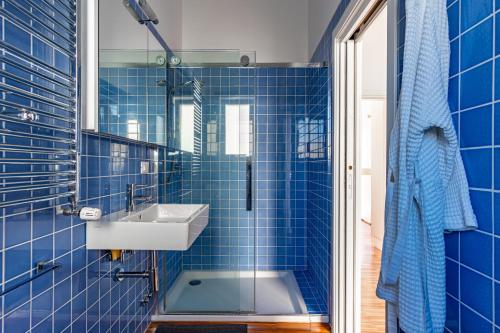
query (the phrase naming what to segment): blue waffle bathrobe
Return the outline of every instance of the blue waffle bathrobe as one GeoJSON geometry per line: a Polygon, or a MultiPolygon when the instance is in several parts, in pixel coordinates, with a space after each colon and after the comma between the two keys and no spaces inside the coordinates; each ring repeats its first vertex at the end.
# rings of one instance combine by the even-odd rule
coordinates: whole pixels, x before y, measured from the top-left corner
{"type": "Polygon", "coordinates": [[[390,138],[385,219],[385,231],[382,258],[382,266],[376,295],[388,302],[389,314],[389,332],[397,332],[397,321],[401,329],[407,333],[434,332],[443,333],[446,314],[445,259],[444,232],[473,229],[477,224],[470,202],[468,185],[448,104],[449,45],[446,0],[406,0],[406,29],[403,73],[398,110],[390,138]]]}

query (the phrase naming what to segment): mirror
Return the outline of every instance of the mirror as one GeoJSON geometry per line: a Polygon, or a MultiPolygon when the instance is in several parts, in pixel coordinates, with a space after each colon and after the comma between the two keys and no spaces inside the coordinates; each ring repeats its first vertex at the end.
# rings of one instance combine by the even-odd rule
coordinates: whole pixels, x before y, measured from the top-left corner
{"type": "MultiPolygon", "coordinates": [[[[164,145],[166,144],[166,101],[167,83],[166,79],[167,59],[160,35],[151,31],[156,31],[155,24],[159,21],[153,9],[147,1],[123,0],[95,0],[93,3],[98,14],[97,31],[93,31],[98,41],[95,52],[94,81],[98,87],[92,97],[87,90],[82,125],[83,129],[119,136],[135,140],[164,145]],[[92,98],[96,101],[93,105],[92,98]]],[[[92,81],[88,69],[86,69],[86,79],[92,81]]],[[[93,65],[88,61],[85,67],[93,65]]],[[[87,31],[86,36],[93,34],[87,31]]],[[[87,50],[87,59],[90,57],[87,50]]]]}
{"type": "Polygon", "coordinates": [[[98,131],[141,141],[166,145],[166,78],[165,53],[161,51],[152,53],[147,50],[111,50],[99,49],[99,97],[98,120],[98,131]],[[158,55],[152,59],[151,54],[158,55]]]}
{"type": "MultiPolygon", "coordinates": [[[[189,83],[200,81],[200,94],[208,97],[203,99],[209,107],[220,89],[230,95],[239,94],[240,79],[232,76],[238,72],[237,68],[248,69],[255,66],[256,53],[237,50],[183,50],[171,51],[158,31],[163,19],[154,13],[155,5],[162,10],[157,11],[165,14],[164,0],[131,0],[90,0],[83,2],[82,15],[87,24],[81,42],[86,46],[82,58],[82,130],[104,133],[150,143],[180,148],[181,108],[196,96],[195,85],[189,83]]],[[[161,31],[168,31],[164,25],[161,31]]],[[[190,122],[184,121],[185,127],[190,122]]]]}

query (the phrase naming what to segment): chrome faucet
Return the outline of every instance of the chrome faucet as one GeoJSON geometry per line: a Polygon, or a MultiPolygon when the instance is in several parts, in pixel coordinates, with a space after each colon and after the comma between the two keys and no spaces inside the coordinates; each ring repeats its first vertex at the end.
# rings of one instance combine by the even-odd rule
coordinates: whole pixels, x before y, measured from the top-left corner
{"type": "MultiPolygon", "coordinates": [[[[146,196],[139,196],[135,195],[136,190],[138,189],[138,185],[133,183],[131,184],[127,184],[127,207],[126,212],[131,212],[135,211],[135,207],[136,205],[135,201],[138,200],[147,201],[152,199],[152,195],[146,196]]],[[[142,189],[145,186],[141,186],[142,189]]]]}

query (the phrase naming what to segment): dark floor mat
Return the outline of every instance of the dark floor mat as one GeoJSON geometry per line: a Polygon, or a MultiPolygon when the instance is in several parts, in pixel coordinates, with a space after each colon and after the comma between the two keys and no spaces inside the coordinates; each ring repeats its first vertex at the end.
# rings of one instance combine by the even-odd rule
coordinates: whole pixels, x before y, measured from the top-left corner
{"type": "Polygon", "coordinates": [[[247,325],[238,325],[234,324],[228,325],[186,325],[166,324],[162,324],[156,329],[156,333],[247,333],[247,325]]]}

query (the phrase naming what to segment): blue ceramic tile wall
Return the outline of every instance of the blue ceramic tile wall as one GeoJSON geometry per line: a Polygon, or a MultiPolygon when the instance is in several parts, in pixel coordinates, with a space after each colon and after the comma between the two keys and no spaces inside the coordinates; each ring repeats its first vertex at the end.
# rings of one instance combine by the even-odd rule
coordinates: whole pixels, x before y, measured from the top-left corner
{"type": "MultiPolygon", "coordinates": [[[[166,115],[167,86],[157,84],[161,80],[165,80],[167,72],[165,68],[127,67],[100,67],[99,72],[100,85],[99,90],[100,103],[99,116],[99,131],[125,137],[130,137],[129,121],[138,122],[138,139],[159,144],[166,144],[167,137],[166,128],[166,115]]],[[[178,150],[168,148],[160,145],[158,149],[158,203],[181,203],[181,190],[180,155],[178,150]]],[[[159,252],[160,283],[162,293],[171,286],[180,272],[182,256],[180,252],[159,252]]],[[[119,196],[116,192],[119,185],[118,177],[113,177],[111,183],[113,184],[112,193],[113,204],[118,204],[122,210],[125,204],[125,200],[116,200],[119,196]]],[[[88,183],[92,186],[96,178],[88,178],[88,183]]],[[[106,214],[110,209],[106,207],[106,214]]]]}
{"type": "MultiPolygon", "coordinates": [[[[175,149],[159,146],[158,177],[158,203],[176,204],[181,203],[182,197],[182,183],[181,158],[180,151],[175,149]]],[[[182,270],[182,252],[178,251],[160,251],[158,258],[159,280],[160,292],[159,299],[162,299],[167,290],[171,287],[182,270]]]]}
{"type": "MultiPolygon", "coordinates": [[[[2,266],[0,283],[2,291],[34,274],[34,264],[41,261],[53,261],[59,263],[61,267],[18,288],[1,297],[0,308],[0,331],[9,333],[26,332],[55,333],[68,332],[143,332],[149,323],[151,306],[142,307],[139,302],[148,288],[144,281],[132,281],[114,282],[108,273],[117,265],[111,263],[103,252],[86,250],[85,223],[77,218],[56,215],[56,204],[68,204],[65,200],[60,202],[48,201],[0,209],[0,229],[3,235],[0,244],[0,255],[2,266]]],[[[38,121],[51,121],[50,125],[64,126],[65,122],[55,121],[51,114],[65,116],[73,114],[72,103],[67,109],[52,106],[66,100],[61,97],[54,98],[42,89],[56,89],[62,95],[74,93],[76,87],[71,83],[75,73],[74,60],[76,53],[73,42],[76,28],[72,20],[76,17],[75,2],[66,0],[54,2],[2,2],[2,20],[0,25],[6,48],[19,57],[3,54],[3,61],[11,60],[15,64],[1,67],[20,79],[1,80],[10,84],[17,82],[22,90],[26,90],[52,100],[43,102],[32,100],[24,94],[4,94],[1,101],[3,109],[11,102],[40,110],[38,121]],[[48,76],[43,80],[35,74],[26,75],[28,68],[48,76]],[[20,59],[33,56],[32,64],[20,59]],[[50,86],[45,86],[47,77],[53,80],[50,86]],[[38,88],[30,88],[30,84],[39,84],[38,88]],[[23,79],[32,82],[20,84],[23,79]],[[21,71],[19,66],[28,66],[21,71]]],[[[84,134],[82,138],[82,203],[102,208],[106,213],[123,207],[124,185],[127,181],[148,182],[155,189],[157,180],[155,175],[140,176],[137,161],[147,160],[154,165],[156,156],[149,146],[84,134]]],[[[146,268],[147,252],[137,252],[126,256],[123,266],[128,270],[141,270],[146,268]]],[[[34,124],[32,133],[56,136],[53,132],[43,131],[34,124]]],[[[13,171],[30,173],[35,170],[19,166],[13,171]]],[[[2,130],[17,130],[6,122],[2,119],[2,130]]],[[[14,142],[2,136],[2,143],[21,144],[26,141],[14,142]]],[[[28,140],[28,144],[36,145],[35,140],[28,140]]],[[[39,193],[31,192],[29,200],[39,193]]],[[[56,143],[45,146],[40,147],[57,147],[56,143]]],[[[8,170],[2,164],[2,172],[8,170]]]]}
{"type": "Polygon", "coordinates": [[[301,291],[309,299],[312,305],[308,305],[309,311],[315,313],[330,313],[332,276],[331,275],[331,259],[332,239],[331,235],[332,221],[332,134],[332,98],[331,94],[333,81],[332,44],[333,32],[351,0],[341,0],[322,37],[312,57],[311,62],[324,63],[328,68],[318,69],[310,69],[308,73],[308,104],[307,115],[311,122],[310,134],[315,142],[313,152],[319,153],[308,158],[307,170],[307,269],[298,281],[308,281],[300,285],[301,291]]]}
{"type": "MultiPolygon", "coordinates": [[[[144,307],[139,304],[147,290],[146,282],[126,280],[120,283],[112,280],[109,274],[118,264],[110,262],[105,252],[85,250],[85,224],[80,219],[55,215],[55,207],[49,206],[45,208],[34,208],[28,211],[3,214],[0,219],[5,231],[2,258],[5,265],[2,281],[2,286],[7,287],[29,275],[35,262],[55,260],[62,267],[2,297],[2,332],[10,332],[63,332],[144,332],[149,322],[151,307],[144,307]]],[[[113,140],[93,135],[82,135],[82,204],[100,208],[107,212],[123,208],[126,182],[137,182],[151,184],[152,188],[156,188],[156,175],[139,175],[138,161],[145,160],[155,164],[153,150],[143,145],[113,140]]],[[[127,270],[142,270],[146,268],[148,256],[145,251],[126,255],[123,267],[127,270]]]]}
{"type": "MultiPolygon", "coordinates": [[[[158,149],[158,203],[181,203],[182,186],[181,188],[180,156],[179,151],[165,147],[167,136],[167,115],[166,111],[167,89],[166,84],[157,84],[162,80],[166,80],[167,68],[125,67],[100,67],[99,72],[100,85],[99,90],[100,105],[99,112],[99,123],[100,131],[126,137],[131,137],[129,122],[138,122],[138,139],[159,144],[158,149]]],[[[169,289],[181,271],[182,257],[181,252],[167,251],[159,252],[158,262],[160,273],[159,281],[162,293],[169,289]]]]}
{"type": "MultiPolygon", "coordinates": [[[[289,69],[268,68],[254,69],[228,68],[194,68],[174,71],[175,75],[169,75],[172,84],[179,84],[196,77],[205,82],[203,89],[203,124],[214,123],[217,127],[217,153],[207,151],[207,146],[203,147],[199,172],[194,172],[192,154],[182,151],[181,197],[183,203],[211,203],[210,224],[191,249],[182,254],[183,269],[254,269],[254,242],[257,241],[257,270],[305,270],[305,235],[306,184],[305,173],[306,157],[299,154],[299,131],[305,119],[306,99],[306,72],[305,68],[289,69]],[[253,156],[255,171],[255,207],[257,236],[255,240],[253,214],[245,211],[245,156],[233,156],[225,154],[224,110],[223,105],[227,103],[253,104],[256,100],[256,112],[250,109],[251,119],[254,123],[255,152],[253,156]],[[229,198],[238,198],[228,206],[229,198]]],[[[188,96],[192,93],[188,87],[177,94],[188,96]]],[[[207,127],[202,130],[203,138],[207,139],[207,127]]],[[[174,140],[170,140],[171,146],[179,146],[174,140]]]]}
{"type": "MultiPolygon", "coordinates": [[[[126,271],[139,271],[147,269],[147,265],[149,258],[148,251],[135,251],[125,255],[123,263],[110,262],[107,254],[102,251],[90,250],[86,251],[83,245],[82,250],[86,260],[81,263],[81,271],[76,271],[73,267],[72,290],[76,291],[74,282],[76,277],[80,278],[78,287],[83,295],[81,301],[82,314],[86,320],[86,329],[80,332],[124,332],[144,332],[150,321],[150,314],[153,309],[152,305],[142,306],[140,302],[148,291],[147,281],[143,280],[132,280],[126,279],[121,282],[117,282],[110,278],[110,272],[118,266],[122,266],[126,271]]],[[[154,146],[122,139],[116,139],[94,134],[82,134],[81,176],[81,204],[101,208],[104,214],[112,213],[124,209],[126,200],[126,187],[128,183],[145,184],[144,194],[152,194],[154,203],[157,199],[158,179],[158,148],[154,146]],[[150,173],[140,174],[140,162],[148,162],[150,173]]],[[[81,328],[73,326],[73,332],[81,328]]],[[[58,248],[56,241],[55,251],[57,254],[58,248]]],[[[83,234],[79,237],[86,237],[82,228],[83,234]]],[[[76,265],[73,259],[72,266],[76,265]]]]}
{"type": "Polygon", "coordinates": [[[256,198],[257,270],[304,270],[306,266],[306,208],[307,182],[306,175],[307,143],[306,94],[306,68],[257,68],[256,73],[257,92],[256,97],[255,133],[256,147],[255,158],[256,198]]]}
{"type": "Polygon", "coordinates": [[[166,114],[165,110],[167,93],[166,86],[157,83],[166,79],[166,68],[158,67],[100,67],[99,72],[99,132],[109,133],[162,145],[166,145],[166,114]]]}
{"type": "MultiPolygon", "coordinates": [[[[499,273],[500,243],[497,236],[500,230],[497,205],[500,201],[496,191],[500,163],[495,163],[500,154],[497,148],[497,101],[500,96],[496,93],[498,76],[497,66],[498,32],[497,12],[500,8],[500,2],[488,0],[448,0],[449,29],[451,52],[449,90],[449,105],[460,142],[461,151],[471,189],[470,193],[472,204],[478,220],[479,227],[477,231],[446,234],[447,310],[446,331],[451,332],[500,332],[500,318],[498,309],[500,305],[499,273]]],[[[404,0],[400,0],[399,7],[398,51],[399,59],[399,68],[398,79],[401,80],[402,64],[402,57],[404,46],[405,15],[404,0]]]]}
{"type": "Polygon", "coordinates": [[[180,151],[176,149],[159,146],[158,176],[159,180],[158,199],[160,203],[169,203],[173,204],[177,203],[181,203],[182,195],[182,156],[180,151]]]}
{"type": "MultiPolygon", "coordinates": [[[[186,203],[210,204],[209,224],[190,249],[182,253],[182,266],[184,270],[237,270],[252,269],[254,265],[254,227],[253,212],[246,211],[245,191],[246,179],[246,155],[226,153],[225,104],[246,104],[253,105],[254,95],[253,85],[254,75],[253,69],[224,68],[185,68],[176,70],[169,77],[174,84],[178,85],[196,78],[205,82],[202,91],[202,124],[194,129],[195,136],[199,136],[203,145],[201,151],[182,151],[181,202],[186,203]],[[214,133],[214,137],[208,140],[208,131],[214,133]],[[208,149],[208,142],[212,142],[212,148],[208,149]]],[[[186,98],[192,97],[192,85],[176,91],[174,96],[186,98]]],[[[181,143],[178,137],[173,137],[168,142],[177,149],[181,143]]],[[[172,106],[172,114],[179,112],[178,105],[172,106]]],[[[250,114],[254,112],[251,105],[250,114]]],[[[176,124],[177,130],[180,124],[176,124]]],[[[182,118],[177,116],[178,121],[182,118]]]]}
{"type": "MultiPolygon", "coordinates": [[[[450,332],[485,332],[500,331],[500,317],[496,309],[500,306],[500,286],[497,272],[500,243],[497,238],[499,226],[495,208],[500,201],[496,191],[500,187],[494,162],[500,154],[496,148],[498,134],[496,123],[498,119],[496,102],[500,97],[500,85],[496,86],[496,81],[500,74],[496,59],[500,49],[496,40],[500,35],[496,19],[500,8],[500,2],[492,0],[448,0],[449,27],[451,51],[449,93],[449,103],[461,145],[463,158],[471,188],[471,196],[474,208],[479,220],[479,230],[474,232],[457,233],[446,235],[447,277],[447,316],[446,329],[450,332]]],[[[329,64],[328,83],[328,91],[331,92],[333,72],[331,52],[332,48],[332,32],[350,1],[343,0],[336,11],[313,56],[311,61],[325,61],[329,64]]],[[[320,288],[322,284],[309,276],[321,276],[321,268],[314,264],[312,251],[321,248],[312,244],[308,236],[308,269],[306,273],[310,289],[314,290],[313,294],[325,295],[325,291],[320,288]]],[[[405,7],[404,0],[400,0],[398,8],[398,82],[401,82],[402,60],[404,45],[405,19],[405,7]]],[[[331,114],[331,94],[328,93],[328,114],[331,114]]],[[[321,168],[327,175],[331,175],[331,170],[325,165],[321,168]]],[[[315,211],[308,209],[308,232],[313,229],[309,227],[311,219],[309,213],[315,211]]],[[[310,184],[308,184],[308,194],[312,193],[310,184]]],[[[331,247],[331,239],[326,243],[331,247]]]]}
{"type": "MultiPolygon", "coordinates": [[[[499,280],[500,254],[498,205],[500,201],[497,193],[500,162],[496,163],[500,153],[496,146],[499,140],[497,102],[500,96],[497,92],[499,76],[497,56],[500,52],[497,41],[499,34],[497,18],[500,2],[488,0],[448,0],[448,7],[451,55],[449,94],[449,103],[460,144],[467,175],[471,189],[470,193],[473,207],[478,219],[479,227],[477,231],[450,234],[446,236],[447,304],[447,330],[451,332],[491,332],[500,331],[500,297],[499,280]]],[[[399,35],[404,33],[404,1],[401,0],[399,35]]],[[[401,36],[400,43],[401,54],[404,47],[404,41],[401,36]]]]}
{"type": "MultiPolygon", "coordinates": [[[[213,123],[217,125],[216,153],[207,150],[207,128],[202,129],[203,148],[198,171],[193,170],[193,154],[185,151],[179,151],[178,132],[179,124],[174,124],[169,142],[171,152],[165,151],[165,156],[172,154],[171,162],[166,163],[160,162],[160,189],[164,183],[161,179],[171,179],[165,188],[173,194],[163,196],[169,202],[198,203],[211,203],[210,224],[190,250],[183,253],[167,252],[162,262],[173,262],[164,268],[170,278],[169,286],[179,273],[179,261],[185,270],[235,269],[294,270],[311,313],[327,313],[329,257],[329,220],[331,203],[328,192],[331,188],[329,139],[330,134],[328,100],[327,68],[304,69],[266,68],[251,69],[229,68],[186,68],[181,70],[174,70],[168,75],[170,86],[179,85],[196,77],[204,81],[203,96],[203,124],[213,123]],[[241,196],[244,185],[244,158],[224,155],[224,102],[228,100],[244,103],[251,97],[254,83],[256,110],[251,116],[254,123],[255,150],[254,155],[256,236],[254,240],[252,215],[244,211],[244,201],[241,196]],[[308,263],[306,252],[313,254],[315,258],[310,260],[315,270],[306,271],[308,263]],[[313,220],[312,231],[307,231],[307,218],[313,220]],[[253,244],[256,240],[256,267],[253,260],[253,244]],[[230,198],[238,198],[233,206],[225,206],[230,198]],[[312,237],[312,245],[318,248],[307,249],[308,237],[312,237]],[[239,187],[239,192],[230,195],[231,186],[239,187]],[[233,231],[239,237],[231,237],[233,231]],[[312,191],[307,191],[310,183],[312,191]],[[315,210],[307,213],[308,208],[315,210]],[[166,170],[163,177],[161,170],[166,170]]],[[[176,96],[186,98],[193,94],[190,86],[176,90],[176,96]]]]}
{"type": "Polygon", "coordinates": [[[310,125],[308,130],[309,140],[309,155],[307,161],[307,238],[308,243],[307,252],[307,270],[305,274],[309,279],[316,302],[319,311],[324,313],[328,311],[328,300],[331,270],[332,195],[331,156],[331,114],[329,106],[328,68],[310,68],[308,72],[308,105],[307,114],[310,125]]]}

